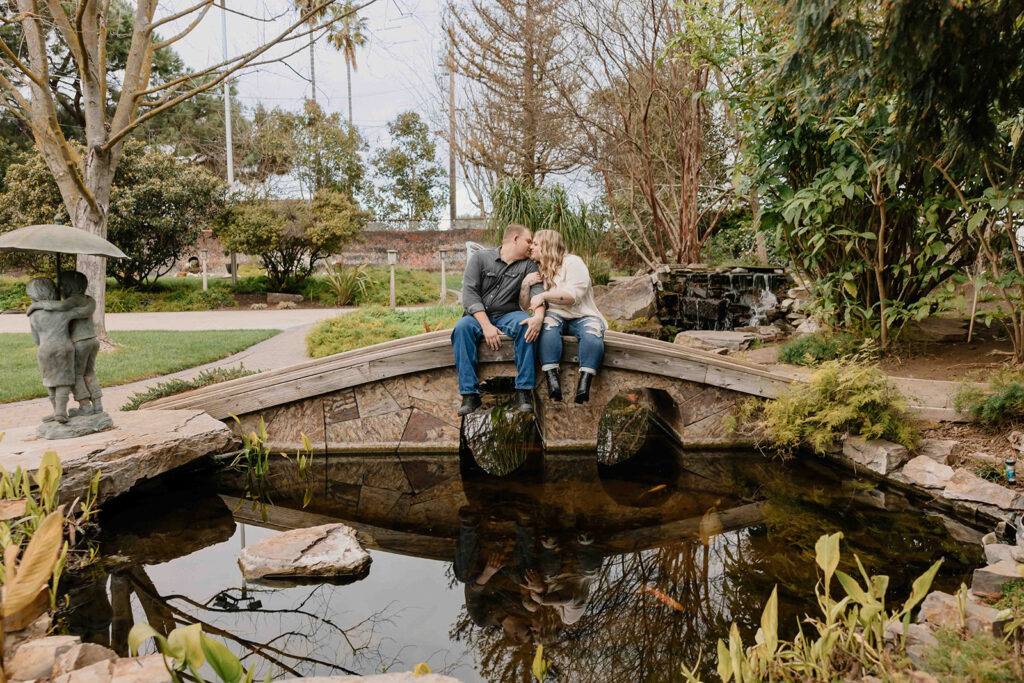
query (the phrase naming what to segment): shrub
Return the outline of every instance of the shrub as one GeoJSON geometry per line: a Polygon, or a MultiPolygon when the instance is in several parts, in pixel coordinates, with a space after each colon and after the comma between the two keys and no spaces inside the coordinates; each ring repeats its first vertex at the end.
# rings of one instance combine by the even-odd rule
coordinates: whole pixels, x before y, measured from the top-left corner
{"type": "Polygon", "coordinates": [[[1024,419],[1024,375],[1017,371],[1007,369],[994,374],[989,381],[987,388],[982,389],[974,385],[963,385],[954,398],[954,407],[961,412],[968,412],[976,419],[986,424],[997,425],[1024,419]]]}
{"type": "Polygon", "coordinates": [[[236,284],[232,285],[232,291],[237,294],[264,294],[270,291],[270,283],[268,278],[264,275],[240,277],[236,284]]]}
{"type": "Polygon", "coordinates": [[[0,310],[6,309],[25,308],[30,305],[30,301],[26,294],[24,282],[5,282],[0,284],[0,310]]]}
{"type": "Polygon", "coordinates": [[[338,306],[342,306],[355,304],[358,299],[365,299],[368,289],[373,290],[375,286],[365,265],[349,267],[339,263],[331,267],[327,272],[326,279],[338,306]]]}
{"type": "Polygon", "coordinates": [[[845,433],[870,439],[885,439],[913,448],[918,438],[918,431],[907,412],[904,400],[888,377],[875,367],[838,360],[824,363],[811,377],[807,384],[795,384],[773,400],[763,404],[761,423],[773,447],[786,454],[803,445],[807,445],[819,454],[824,453],[845,433]]]}
{"type": "Polygon", "coordinates": [[[610,280],[611,274],[611,262],[606,258],[599,255],[592,255],[586,261],[593,285],[607,285],[610,280]]]}
{"type": "Polygon", "coordinates": [[[832,335],[828,334],[814,334],[799,336],[782,345],[779,351],[778,357],[781,362],[797,365],[808,366],[853,355],[859,351],[861,346],[855,336],[846,333],[832,335]]]}
{"type": "Polygon", "coordinates": [[[938,630],[935,634],[938,644],[925,653],[925,667],[929,673],[938,676],[940,680],[990,682],[1019,681],[1024,673],[1014,659],[1011,645],[1003,640],[983,632],[967,632],[964,637],[950,629],[944,628],[938,630]]]}
{"type": "Polygon", "coordinates": [[[213,368],[202,372],[192,379],[173,379],[158,383],[141,392],[136,392],[131,395],[121,409],[123,411],[134,411],[146,403],[164,397],[190,390],[255,374],[257,371],[245,369],[242,365],[236,368],[213,368]]]}
{"type": "MultiPolygon", "coordinates": [[[[128,259],[107,259],[107,273],[124,286],[134,287],[152,283],[167,273],[184,253],[195,245],[200,236],[200,230],[223,206],[225,187],[221,180],[199,165],[185,161],[137,140],[127,140],[114,178],[108,214],[107,238],[127,255],[128,259]]],[[[21,161],[8,167],[5,179],[7,190],[0,199],[3,209],[3,221],[8,229],[34,223],[51,223],[56,215],[67,217],[56,183],[41,156],[32,151],[24,155],[21,161]]]]}
{"type": "Polygon", "coordinates": [[[275,291],[287,290],[298,291],[318,266],[319,262],[331,254],[341,252],[345,245],[356,238],[369,216],[345,193],[328,190],[317,192],[312,203],[300,200],[261,200],[238,202],[221,217],[217,231],[225,248],[260,257],[266,270],[270,287],[275,291]]]}
{"type": "Polygon", "coordinates": [[[406,311],[393,310],[381,307],[370,307],[325,321],[314,328],[307,337],[307,350],[311,357],[318,358],[374,344],[424,333],[429,330],[452,328],[462,315],[462,307],[458,305],[445,305],[406,311]]]}

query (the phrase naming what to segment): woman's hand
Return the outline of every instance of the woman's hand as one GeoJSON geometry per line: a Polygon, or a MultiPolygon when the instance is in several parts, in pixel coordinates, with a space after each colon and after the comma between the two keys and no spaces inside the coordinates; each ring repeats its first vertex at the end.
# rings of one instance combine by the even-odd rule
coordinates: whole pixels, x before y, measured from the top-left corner
{"type": "Polygon", "coordinates": [[[530,303],[530,309],[536,310],[545,305],[546,301],[546,292],[535,295],[531,298],[530,303]]]}
{"type": "Polygon", "coordinates": [[[542,282],[542,277],[539,272],[531,272],[525,276],[522,282],[522,287],[531,287],[542,282]]]}

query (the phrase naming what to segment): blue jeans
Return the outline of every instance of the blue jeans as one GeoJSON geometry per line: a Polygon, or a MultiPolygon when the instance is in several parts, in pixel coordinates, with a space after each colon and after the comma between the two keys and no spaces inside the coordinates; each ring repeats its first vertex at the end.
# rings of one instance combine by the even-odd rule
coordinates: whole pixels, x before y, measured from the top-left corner
{"type": "MultiPolygon", "coordinates": [[[[458,375],[459,393],[463,395],[479,393],[479,383],[477,375],[478,357],[478,345],[483,339],[482,329],[478,321],[472,316],[462,316],[456,324],[451,336],[455,362],[458,375]]],[[[497,317],[489,316],[490,321],[503,333],[513,339],[516,370],[515,389],[532,390],[535,386],[535,343],[525,341],[526,326],[519,324],[530,317],[526,312],[514,311],[497,317]]]]}
{"type": "Polygon", "coordinates": [[[544,322],[539,340],[539,353],[542,371],[558,368],[562,352],[562,334],[573,335],[578,341],[579,366],[581,371],[596,374],[604,353],[604,337],[605,327],[600,318],[591,316],[566,320],[554,313],[549,312],[545,314],[544,322]]]}

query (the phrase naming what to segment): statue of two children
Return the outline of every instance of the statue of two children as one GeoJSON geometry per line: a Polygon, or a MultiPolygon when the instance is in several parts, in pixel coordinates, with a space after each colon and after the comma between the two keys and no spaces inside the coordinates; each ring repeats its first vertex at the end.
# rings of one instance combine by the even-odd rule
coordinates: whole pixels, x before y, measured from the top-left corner
{"type": "Polygon", "coordinates": [[[100,385],[95,375],[95,360],[100,347],[92,318],[96,305],[94,299],[85,294],[88,282],[84,274],[74,271],[59,273],[59,284],[62,301],[53,280],[43,277],[33,279],[27,283],[26,290],[32,302],[27,312],[33,337],[38,346],[38,362],[44,385],[48,391],[54,413],[44,418],[44,422],[66,423],[70,416],[101,414],[102,410],[100,385]],[[72,391],[80,407],[68,411],[67,406],[72,391]]]}

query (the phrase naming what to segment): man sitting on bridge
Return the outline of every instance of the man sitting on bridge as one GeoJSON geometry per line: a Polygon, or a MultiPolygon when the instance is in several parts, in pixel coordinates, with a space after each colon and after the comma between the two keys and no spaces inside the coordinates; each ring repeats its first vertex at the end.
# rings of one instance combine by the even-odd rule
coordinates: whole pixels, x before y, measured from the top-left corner
{"type": "MultiPolygon", "coordinates": [[[[457,413],[463,417],[480,407],[477,343],[482,339],[491,350],[498,351],[501,345],[500,332],[513,339],[516,368],[516,408],[532,413],[532,391],[535,385],[535,342],[539,336],[544,316],[544,306],[534,311],[532,316],[522,311],[519,304],[520,293],[525,275],[538,271],[537,265],[529,257],[532,235],[529,229],[520,224],[509,224],[504,231],[501,248],[482,249],[473,253],[468,260],[463,280],[462,299],[465,313],[456,325],[451,336],[462,403],[457,413]]],[[[529,288],[531,297],[543,293],[543,285],[538,283],[529,288]]]]}

